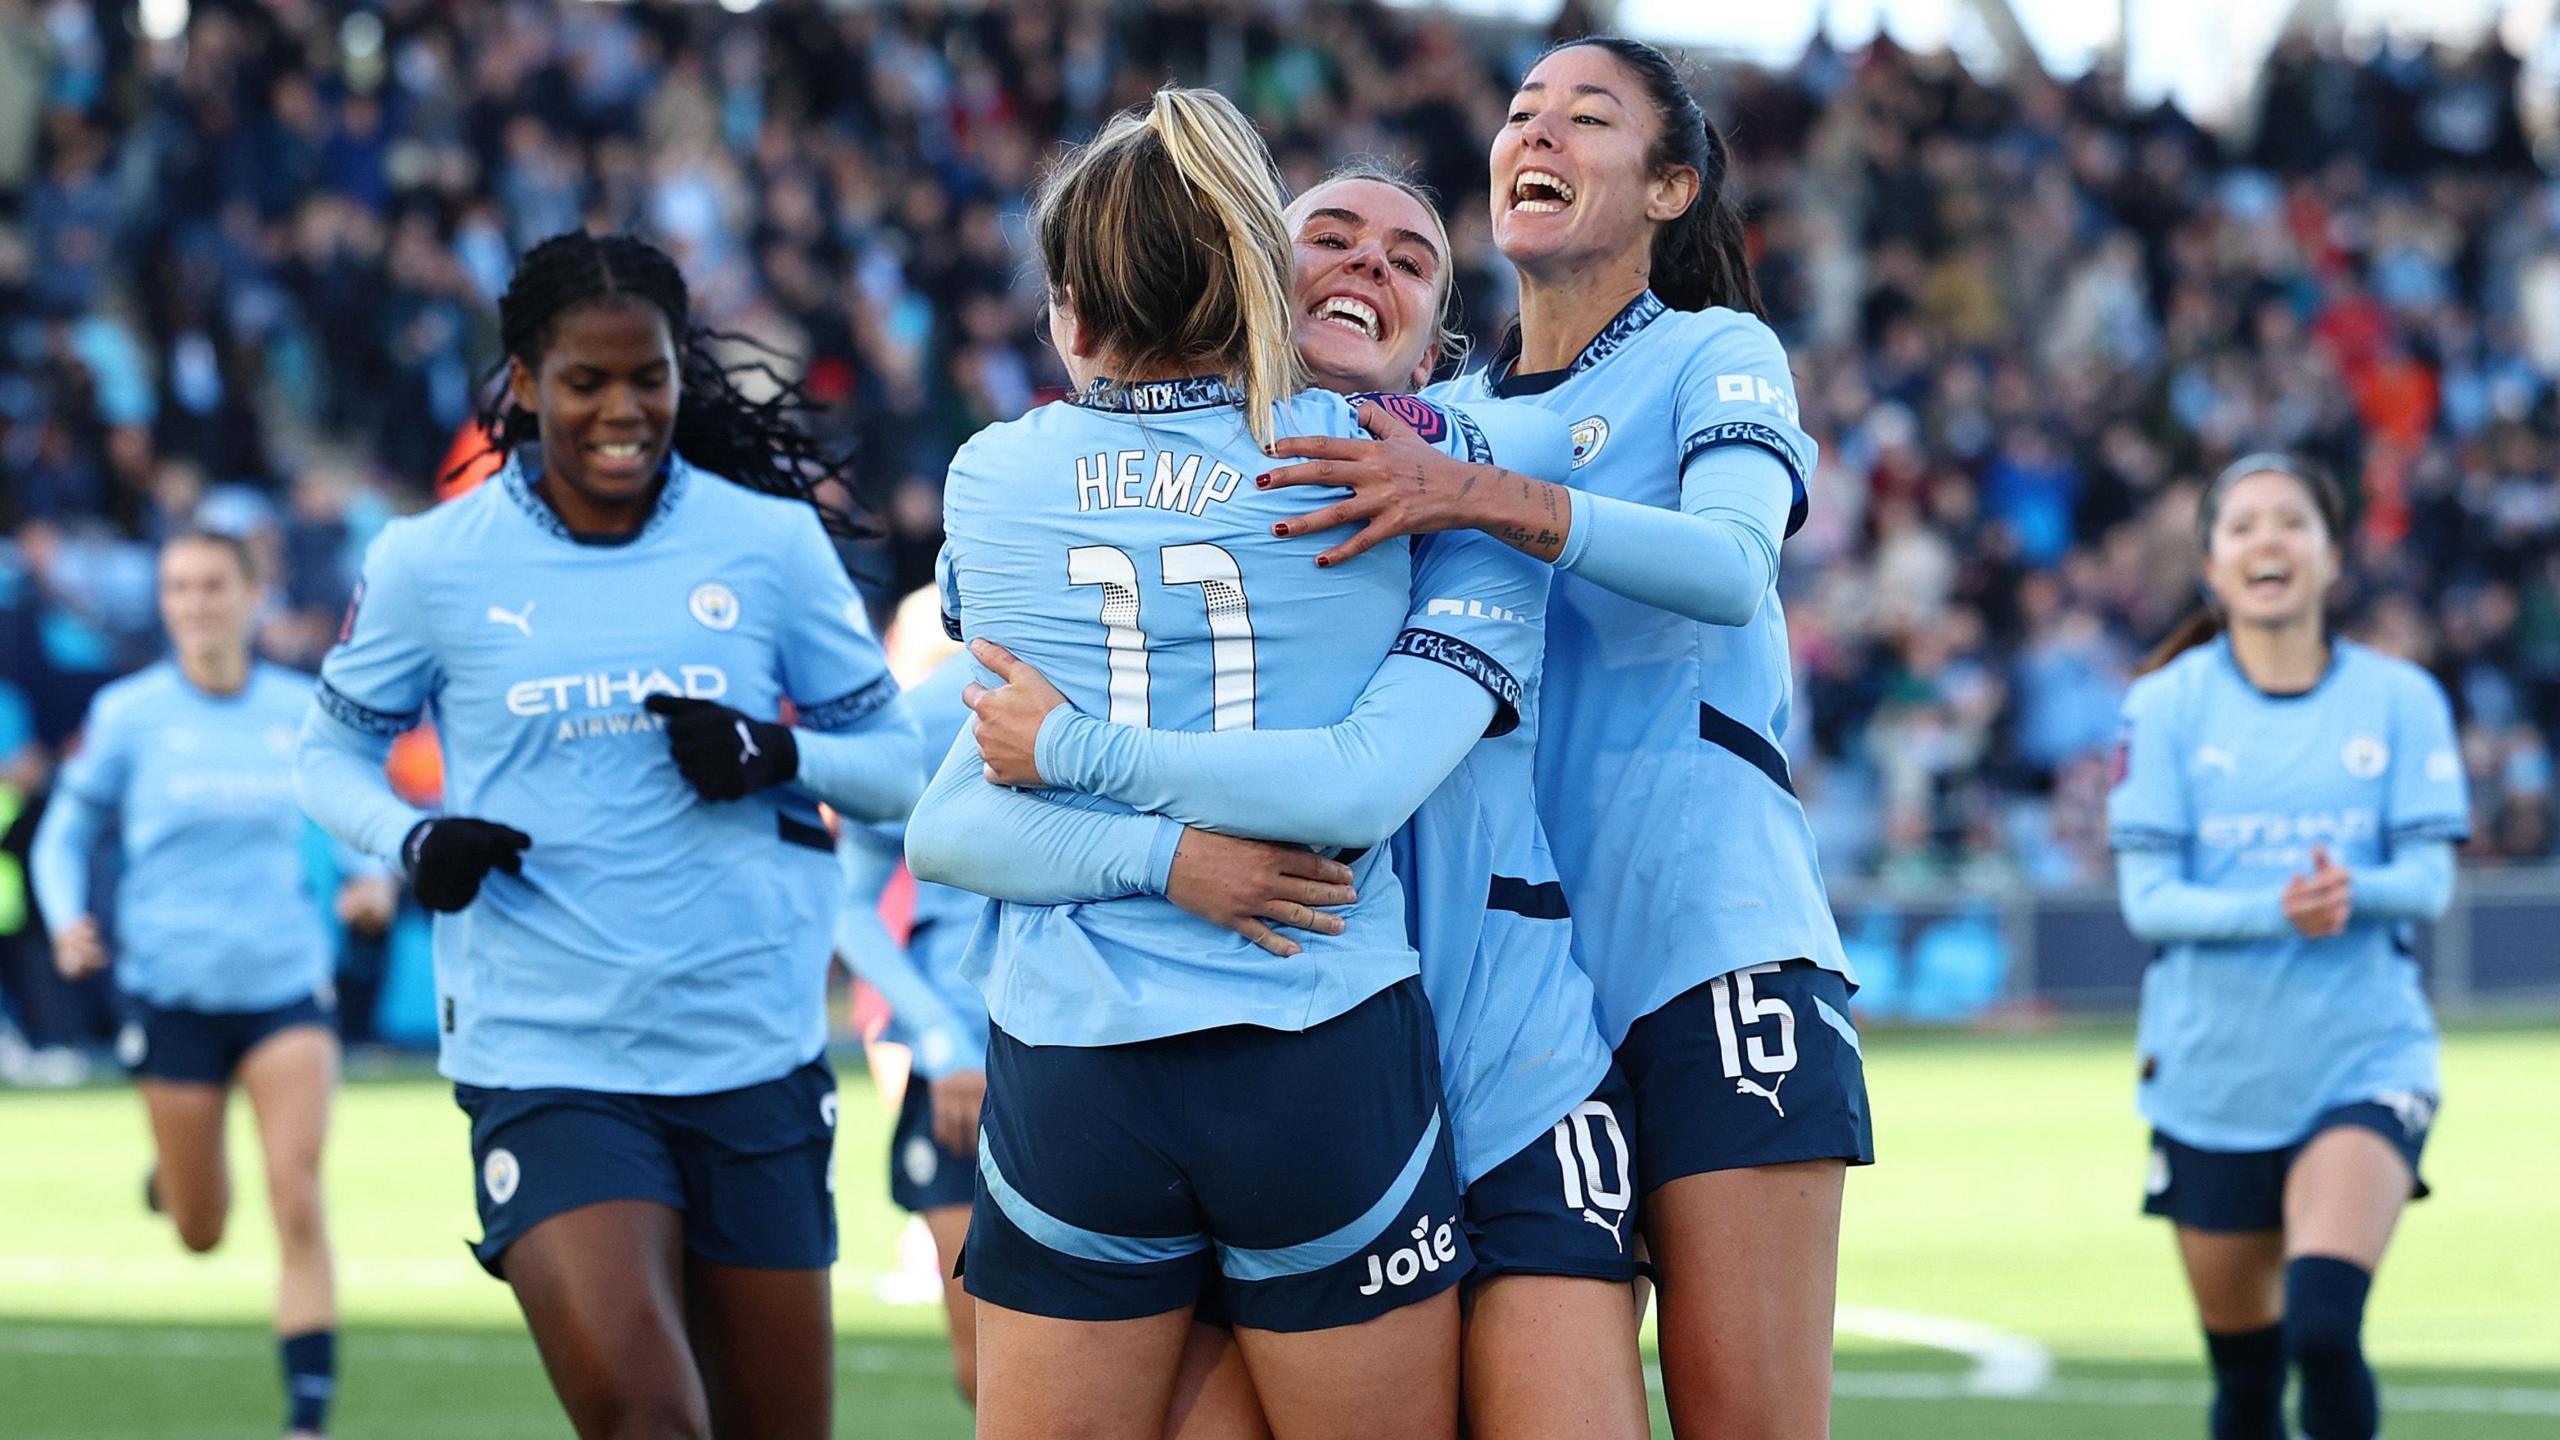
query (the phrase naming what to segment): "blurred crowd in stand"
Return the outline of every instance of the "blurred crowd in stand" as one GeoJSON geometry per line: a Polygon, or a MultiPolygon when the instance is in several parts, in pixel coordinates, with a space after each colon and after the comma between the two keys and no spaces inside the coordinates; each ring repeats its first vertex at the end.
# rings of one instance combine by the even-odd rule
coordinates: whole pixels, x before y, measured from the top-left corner
{"type": "MultiPolygon", "coordinates": [[[[487,0],[197,0],[179,39],[143,38],[111,0],[0,0],[0,815],[14,856],[95,687],[158,654],[151,546],[181,524],[251,536],[274,578],[262,648],[308,668],[333,636],[364,546],[388,517],[427,504],[459,455],[497,344],[493,306],[521,249],[569,226],[642,230],[680,256],[702,322],[796,356],[830,437],[857,452],[865,502],[889,535],[873,574],[880,603],[929,579],[943,462],[969,433],[1055,395],[1063,374],[1038,335],[1039,287],[1023,248],[1026,193],[1047,154],[1169,78],[1221,87],[1260,122],[1294,187],[1353,153],[1401,159],[1445,198],[1469,331],[1486,348],[1507,322],[1511,282],[1484,222],[1485,155],[1515,78],[1552,34],[1431,14],[1317,0],[1062,0],[1044,5],[598,4],[487,0]]],[[[2144,650],[2192,606],[2197,486],[2236,454],[2285,446],[2333,469],[2354,506],[2341,610],[2352,633],[2434,670],[2454,698],[2478,810],[2473,862],[2548,855],[2560,697],[2560,423],[2560,190],[2536,165],[2505,52],[2283,43],[2239,124],[2219,133],[2129,99],[2114,75],[1973,77],[1948,57],[1815,47],[1786,69],[1701,68],[1701,95],[1732,136],[1762,283],[1823,456],[1808,527],[1788,545],[1783,575],[1802,680],[1791,752],[1836,877],[2061,885],[2105,876],[2101,811],[2119,694],[2144,650]]],[[[32,929],[15,872],[0,873],[0,936],[32,929]]]]}

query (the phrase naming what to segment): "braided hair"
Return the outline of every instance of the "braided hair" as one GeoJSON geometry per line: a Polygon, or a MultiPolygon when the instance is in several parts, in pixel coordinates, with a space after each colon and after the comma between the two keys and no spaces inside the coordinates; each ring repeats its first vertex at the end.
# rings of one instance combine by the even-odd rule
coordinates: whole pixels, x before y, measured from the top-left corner
{"type": "Polygon", "coordinates": [[[546,238],[521,259],[498,306],[504,355],[493,368],[478,420],[502,455],[539,439],[538,417],[515,402],[502,379],[511,361],[537,370],[560,316],[579,305],[622,298],[645,302],[662,312],[678,352],[680,396],[671,447],[689,463],[747,488],[812,504],[832,532],[860,539],[869,532],[851,513],[823,499],[821,487],[834,480],[851,493],[851,457],[831,454],[803,428],[802,421],[819,410],[798,379],[786,377],[764,359],[733,363],[722,359],[715,347],[735,342],[776,356],[776,352],[750,339],[696,325],[690,318],[688,287],[672,256],[646,241],[629,234],[599,236],[575,230],[546,238]],[[743,390],[740,380],[760,376],[772,393],[760,400],[743,390]]]}

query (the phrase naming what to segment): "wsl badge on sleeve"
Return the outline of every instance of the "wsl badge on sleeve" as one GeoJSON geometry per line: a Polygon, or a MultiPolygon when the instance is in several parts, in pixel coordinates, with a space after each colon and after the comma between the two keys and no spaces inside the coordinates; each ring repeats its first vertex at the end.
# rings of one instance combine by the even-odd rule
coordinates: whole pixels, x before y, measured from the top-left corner
{"type": "Polygon", "coordinates": [[[1427,442],[1437,444],[1446,438],[1449,432],[1449,417],[1438,406],[1411,394],[1366,392],[1350,397],[1356,407],[1359,401],[1366,400],[1376,404],[1415,432],[1417,436],[1427,442]]]}

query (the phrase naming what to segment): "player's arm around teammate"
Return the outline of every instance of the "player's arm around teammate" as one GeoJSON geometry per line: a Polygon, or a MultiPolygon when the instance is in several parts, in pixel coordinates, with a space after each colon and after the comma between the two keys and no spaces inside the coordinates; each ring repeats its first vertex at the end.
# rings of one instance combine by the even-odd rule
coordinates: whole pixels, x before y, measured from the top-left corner
{"type": "MultiPolygon", "coordinates": [[[[290,739],[310,696],[307,679],[258,663],[249,646],[259,592],[249,549],[233,537],[197,532],[171,540],[160,553],[160,603],[174,658],[109,687],[93,703],[80,750],[65,767],[32,849],[34,893],[55,931],[58,964],[74,980],[105,967],[110,955],[89,895],[90,855],[110,819],[120,820],[116,976],[128,1013],[118,1048],[149,1110],[155,1159],[147,1194],[192,1252],[211,1251],[224,1234],[231,1196],[222,1123],[235,1079],[254,1107],[281,1263],[276,1320],[285,1369],[289,1434],[321,1433],[335,1381],[335,1286],[322,1197],[321,1162],[340,1053],[332,1018],[329,933],[305,886],[302,841],[308,824],[292,801],[290,739]]],[[[360,877],[342,885],[338,904],[350,923],[387,924],[378,880],[360,877]]]]}
{"type": "MultiPolygon", "coordinates": [[[[1150,894],[1080,905],[997,904],[963,962],[988,1000],[993,1028],[966,1283],[978,1301],[981,1435],[1157,1437],[1166,1425],[1195,1303],[1210,1295],[1225,1309],[1276,1435],[1455,1434],[1458,1281],[1468,1262],[1429,1025],[1389,860],[1363,855],[1342,935],[1310,934],[1303,954],[1282,961],[1150,894]]],[[[1181,730],[1302,727],[1339,720],[1391,645],[1406,609],[1411,559],[1399,548],[1320,577],[1311,546],[1272,535],[1282,507],[1244,483],[1277,433],[1352,433],[1357,423],[1340,397],[1306,390],[1291,343],[1287,236],[1268,155],[1234,106],[1207,92],[1167,91],[1067,157],[1044,184],[1033,222],[1051,294],[1051,333],[1080,393],[980,434],[955,458],[944,500],[953,591],[965,633],[995,640],[1116,721],[1181,730]]],[[[939,781],[910,825],[908,855],[920,879],[951,880],[961,868],[934,837],[939,781]]]]}
{"type": "Polygon", "coordinates": [[[2409,924],[2439,917],[2452,897],[2452,844],[2467,831],[2467,799],[2447,703],[2426,673],[2329,635],[2324,598],[2339,574],[2343,509],[2333,484],[2298,460],[2270,453],[2236,461],[2207,490],[2198,515],[2210,608],[2166,642],[2126,698],[2119,777],[2108,808],[2125,918],[2134,934],[2163,948],[2143,979],[2140,1106],[2155,1128],[2145,1211],[2172,1220],[2216,1380],[2211,1432],[2217,1440],[2281,1440],[2287,1369],[2300,1378],[2300,1432],[2319,1440],[2368,1440],[2376,1431],[2379,1398],[2360,1343],[2366,1297],[2402,1208],[2426,1191],[2416,1168],[2438,1101],[2435,1029],[2404,939],[2409,924]]]}
{"type": "Polygon", "coordinates": [[[1495,241],[1520,275],[1520,329],[1490,366],[1458,383],[1455,394],[1524,399],[1573,423],[1573,488],[1426,457],[1410,445],[1303,441],[1275,452],[1312,461],[1269,473],[1269,484],[1340,484],[1357,492],[1295,523],[1363,526],[1326,554],[1334,563],[1399,533],[1477,527],[1557,567],[1537,790],[1575,921],[1575,952],[1597,988],[1605,1032],[1635,1089],[1649,1250],[1661,1280],[1663,1381],[1675,1431],[1727,1440],[1814,1440],[1827,1434],[1839,1218],[1846,1166],[1872,1159],[1861,1052],[1846,1010],[1851,981],[1782,746],[1793,682],[1775,579],[1780,543],[1801,521],[1815,447],[1800,428],[1785,354],[1759,316],[1723,144],[1668,58],[1641,43],[1601,37],[1555,47],[1522,80],[1491,152],[1495,241]]]}
{"type": "Polygon", "coordinates": [[[482,489],[386,530],[367,559],[364,587],[305,729],[298,782],[311,813],[350,845],[403,862],[436,921],[441,1065],[470,1119],[483,1264],[515,1291],[562,1404],[580,1436],[824,1437],[832,1429],[833,1077],[825,1062],[825,975],[841,881],[815,796],[860,819],[894,816],[914,797],[924,770],[914,729],[809,495],[831,468],[797,427],[794,398],[751,399],[689,318],[687,289],[671,258],[641,240],[567,233],[525,255],[499,307],[508,378],[484,419],[509,463],[482,489]],[[378,768],[387,739],[431,709],[441,732],[451,816],[423,817],[390,794],[378,768]]]}
{"type": "MultiPolygon", "coordinates": [[[[1185,734],[1102,724],[1073,711],[1035,669],[981,641],[978,656],[1007,684],[971,693],[986,776],[1009,785],[1057,784],[1241,833],[1367,845],[1399,823],[1396,854],[1439,1032],[1444,1081],[1479,1268],[1467,1280],[1463,1375],[1468,1433],[1481,1437],[1549,1434],[1562,1414],[1591,1436],[1642,1437],[1648,1424],[1629,1279],[1633,1177],[1607,1050],[1598,1033],[1589,983],[1569,960],[1569,920],[1553,902],[1530,794],[1545,570],[1484,537],[1435,537],[1417,558],[1407,634],[1345,721],[1322,732],[1246,730],[1185,734]],[[1399,673],[1411,666],[1423,682],[1448,669],[1475,676],[1497,702],[1496,740],[1470,749],[1465,774],[1422,796],[1446,768],[1403,742],[1449,725],[1448,701],[1399,673]]],[[[1442,343],[1448,299],[1445,232],[1427,199],[1391,174],[1354,166],[1292,203],[1300,354],[1329,389],[1400,394],[1427,374],[1442,343]]],[[[1197,1325],[1171,1434],[1180,1437],[1252,1436],[1262,1424],[1249,1387],[1235,1382],[1229,1331],[1197,1325]]],[[[1526,473],[1562,475],[1568,461],[1563,422],[1530,407],[1491,406],[1459,418],[1488,430],[1497,459],[1526,473]]],[[[1411,428],[1381,409],[1363,417],[1374,430],[1401,435],[1411,428]]],[[[1405,407],[1415,421],[1440,423],[1435,407],[1405,407]]],[[[1069,810],[1087,826],[1117,817],[1069,810]]]]}

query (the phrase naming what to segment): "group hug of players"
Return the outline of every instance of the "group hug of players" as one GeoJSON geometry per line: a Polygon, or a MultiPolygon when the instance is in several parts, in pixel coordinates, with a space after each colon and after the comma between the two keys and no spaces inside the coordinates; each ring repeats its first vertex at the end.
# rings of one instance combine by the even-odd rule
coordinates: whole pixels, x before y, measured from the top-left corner
{"type": "MultiPolygon", "coordinates": [[[[216,1242],[228,1201],[218,1117],[235,1078],[256,1102],[287,1270],[278,1315],[293,1434],[325,1431],[336,1325],[317,1174],[337,1051],[326,1027],[326,941],[300,872],[303,812],[358,858],[344,916],[377,912],[394,868],[433,912],[441,1063],[469,1117],[481,1263],[514,1289],[567,1416],[582,1437],[831,1435],[834,1079],[826,1061],[826,967],[838,950],[889,995],[916,1064],[890,1165],[899,1202],[926,1215],[950,1271],[957,1376],[986,1437],[1646,1436],[1640,1315],[1657,1306],[1662,1385],[1676,1434],[1750,1440],[1825,1436],[1844,1174],[1874,1157],[1853,991],[1789,768],[1790,655],[1775,579],[1815,462],[1781,344],[1761,320],[1723,144],[1670,60],[1641,43],[1595,38],[1550,50],[1522,80],[1490,149],[1494,238],[1518,274],[1520,324],[1487,364],[1427,390],[1451,328],[1448,232],[1427,196],[1385,171],[1347,171],[1288,202],[1256,133],[1216,94],[1168,89],[1065,156],[1043,181],[1031,227],[1071,396],[977,435],[949,467],[939,605],[951,657],[901,694],[828,533],[837,477],[784,397],[754,399],[721,366],[668,256],[634,237],[557,236],[526,254],[501,304],[506,376],[484,419],[507,464],[479,490],[385,530],[317,686],[249,657],[257,584],[245,549],[194,534],[161,558],[173,659],[104,691],[42,831],[36,878],[67,967],[104,964],[86,849],[120,819],[115,961],[160,1158],[150,1189],[192,1248],[216,1242]],[[415,811],[382,775],[390,739],[426,719],[443,746],[445,810],[415,811]],[[874,899],[902,852],[920,885],[905,945],[881,933],[874,899]]],[[[2432,1027],[2398,934],[2445,906],[2466,805],[2443,699],[2417,671],[2327,635],[2342,516],[2324,478],[2271,455],[2227,471],[2204,506],[2210,618],[2127,699],[2126,768],[2111,817],[2133,928],[2166,948],[2145,982],[2143,1105],[2157,1127],[2150,1208],[2175,1220],[2217,1372],[2216,1437],[2278,1437],[2288,1370],[2315,1440],[2372,1435],[2375,1398],[2358,1343],[2365,1286],[2414,1176],[2435,1093],[2432,1027]]]]}

